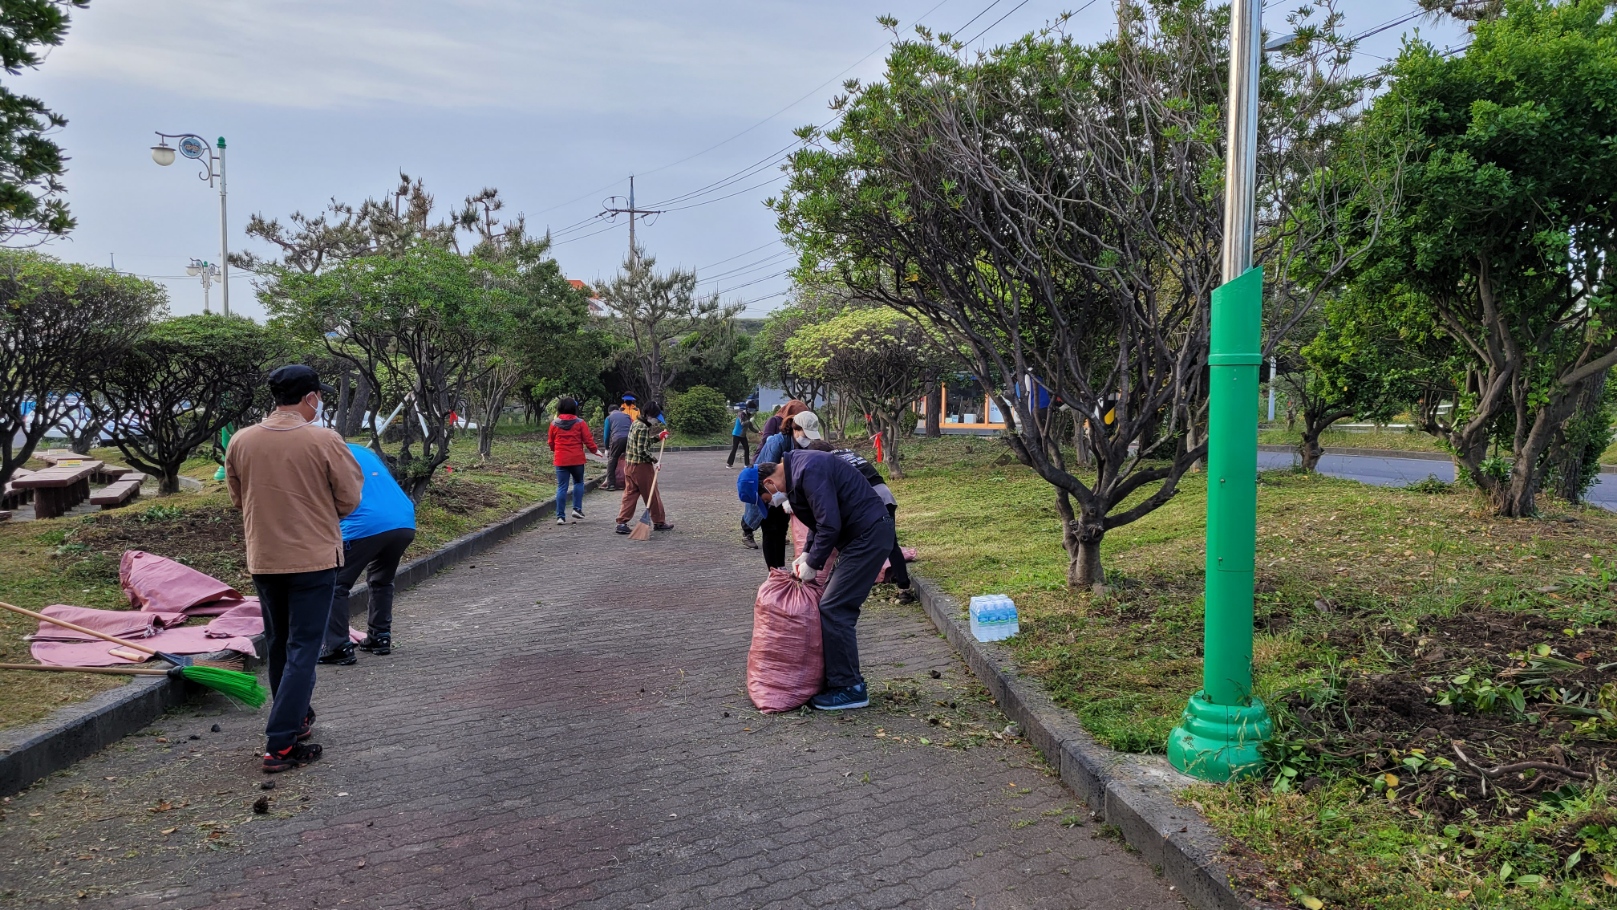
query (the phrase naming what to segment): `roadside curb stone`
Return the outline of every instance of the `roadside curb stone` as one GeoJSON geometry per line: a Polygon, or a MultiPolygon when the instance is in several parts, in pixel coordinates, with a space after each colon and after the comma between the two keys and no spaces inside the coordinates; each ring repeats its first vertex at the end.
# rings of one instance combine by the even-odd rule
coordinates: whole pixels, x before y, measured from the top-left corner
{"type": "MultiPolygon", "coordinates": [[[[0,796],[9,796],[24,790],[38,780],[66,768],[152,723],[170,709],[185,704],[197,688],[167,677],[134,677],[126,684],[76,704],[63,707],[38,722],[0,731],[0,796]]],[[[412,588],[443,569],[480,554],[553,513],[554,499],[539,502],[495,523],[449,542],[445,547],[400,566],[395,582],[398,591],[412,588]]],[[[351,616],[365,615],[369,602],[368,586],[361,584],[351,591],[348,607],[351,616]]],[[[603,478],[586,481],[586,491],[594,491],[603,478]]],[[[260,652],[266,644],[262,635],[252,638],[260,652]]],[[[247,663],[249,670],[263,662],[249,656],[247,663]]],[[[207,657],[223,657],[223,651],[207,657]]]]}
{"type": "Polygon", "coordinates": [[[1042,688],[1023,679],[1006,647],[977,641],[960,618],[963,608],[934,582],[911,573],[925,614],[958,652],[1007,717],[1016,722],[1023,735],[1059,773],[1063,783],[1109,824],[1115,825],[1146,862],[1160,869],[1165,878],[1194,906],[1202,910],[1256,910],[1261,906],[1237,894],[1218,858],[1223,840],[1197,812],[1178,803],[1174,793],[1198,781],[1177,771],[1162,757],[1115,752],[1097,742],[1070,713],[1056,705],[1042,688]]]}

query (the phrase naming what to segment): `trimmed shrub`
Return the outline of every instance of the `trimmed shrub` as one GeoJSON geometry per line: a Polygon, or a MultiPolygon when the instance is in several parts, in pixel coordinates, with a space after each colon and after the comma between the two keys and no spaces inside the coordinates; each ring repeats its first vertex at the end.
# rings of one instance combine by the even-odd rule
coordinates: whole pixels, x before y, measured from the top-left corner
{"type": "Polygon", "coordinates": [[[697,385],[680,394],[671,397],[667,410],[667,420],[672,429],[683,434],[693,436],[719,432],[729,424],[731,419],[726,398],[719,391],[707,386],[697,385]]]}

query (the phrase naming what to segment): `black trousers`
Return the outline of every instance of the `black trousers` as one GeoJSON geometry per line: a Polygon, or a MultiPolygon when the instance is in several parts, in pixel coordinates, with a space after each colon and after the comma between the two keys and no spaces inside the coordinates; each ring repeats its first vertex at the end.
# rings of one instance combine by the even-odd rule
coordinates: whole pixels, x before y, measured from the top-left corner
{"type": "Polygon", "coordinates": [[[607,446],[607,472],[603,486],[609,489],[619,489],[617,481],[619,463],[624,457],[628,439],[626,435],[612,439],[607,446]]]}
{"type": "Polygon", "coordinates": [[[761,548],[768,568],[785,568],[787,564],[786,556],[789,531],[790,516],[783,509],[773,507],[766,509],[767,513],[761,525],[762,537],[761,548]]]}
{"type": "Polygon", "coordinates": [[[911,581],[902,549],[896,538],[896,505],[887,505],[886,507],[895,532],[891,551],[887,558],[890,565],[887,580],[900,588],[910,588],[911,581]]]}
{"type": "Polygon", "coordinates": [[[726,465],[733,466],[735,458],[736,451],[739,447],[743,455],[743,466],[751,466],[751,461],[749,444],[746,437],[742,436],[732,436],[732,445],[726,465]]]}
{"type": "Polygon", "coordinates": [[[296,736],[309,712],[323,631],[331,611],[336,568],[297,573],[252,575],[259,599],[267,641],[268,677],[274,699],[265,725],[268,751],[279,751],[295,744],[296,736]]]}
{"type": "Polygon", "coordinates": [[[344,542],[344,565],[337,569],[335,589],[325,634],[324,651],[328,653],[349,642],[350,615],[348,607],[351,590],[362,572],[366,574],[368,591],[368,634],[373,637],[390,634],[395,590],[394,580],[401,558],[414,539],[414,529],[398,529],[344,542]]]}
{"type": "Polygon", "coordinates": [[[891,520],[876,523],[840,550],[819,606],[822,629],[827,689],[836,689],[864,683],[860,670],[856,632],[858,618],[878,575],[894,544],[893,524],[891,520]]]}

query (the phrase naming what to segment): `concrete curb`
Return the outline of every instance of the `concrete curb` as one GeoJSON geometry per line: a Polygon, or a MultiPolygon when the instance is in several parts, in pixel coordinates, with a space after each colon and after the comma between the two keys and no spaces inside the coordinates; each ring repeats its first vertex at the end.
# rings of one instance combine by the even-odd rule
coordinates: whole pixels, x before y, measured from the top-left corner
{"type": "Polygon", "coordinates": [[[1003,711],[1021,729],[1025,738],[1057,769],[1063,782],[1098,815],[1119,828],[1125,839],[1198,910],[1255,910],[1262,905],[1247,901],[1235,891],[1218,859],[1222,839],[1195,810],[1177,803],[1174,793],[1197,782],[1173,769],[1163,757],[1118,753],[1096,742],[1073,715],[1056,705],[1038,685],[1022,680],[1007,649],[999,644],[977,642],[962,619],[962,607],[930,581],[911,574],[925,613],[960,654],[1003,711]]]}
{"type": "MultiPolygon", "coordinates": [[[[164,677],[136,677],[124,686],[102,693],[86,701],[59,709],[37,723],[0,731],[0,797],[17,793],[44,777],[64,769],[152,723],[169,709],[185,703],[194,690],[181,681],[164,677]]],[[[437,551],[401,566],[395,581],[396,589],[413,588],[440,570],[483,552],[553,513],[554,499],[532,505],[494,524],[457,539],[437,551]]],[[[349,614],[364,616],[369,602],[368,588],[362,585],[350,592],[349,614]]],[[[585,483],[591,492],[600,485],[601,477],[585,483]]],[[[254,641],[263,650],[262,636],[254,641]]]]}

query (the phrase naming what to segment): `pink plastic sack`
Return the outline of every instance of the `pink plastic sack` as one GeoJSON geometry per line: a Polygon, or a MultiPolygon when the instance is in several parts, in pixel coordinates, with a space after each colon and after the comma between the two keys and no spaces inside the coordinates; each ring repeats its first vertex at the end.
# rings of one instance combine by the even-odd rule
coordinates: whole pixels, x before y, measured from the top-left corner
{"type": "Polygon", "coordinates": [[[755,606],[753,635],[748,657],[747,687],[750,700],[763,713],[774,713],[796,710],[820,691],[824,676],[824,659],[819,604],[824,588],[823,582],[800,582],[784,569],[771,569],[768,578],[758,589],[755,606]]]}
{"type": "MultiPolygon", "coordinates": [[[[888,576],[891,568],[890,560],[886,560],[883,564],[882,568],[878,574],[876,582],[878,584],[886,583],[890,581],[888,576]]],[[[904,557],[906,563],[912,563],[918,560],[918,555],[916,549],[911,547],[902,547],[901,551],[904,557]]]]}
{"type": "MultiPolygon", "coordinates": [[[[119,575],[121,588],[138,609],[150,612],[194,612],[205,616],[204,611],[192,611],[194,607],[219,601],[239,602],[243,599],[241,594],[220,580],[175,561],[138,550],[129,550],[122,555],[119,575]]],[[[227,611],[228,607],[212,611],[215,615],[227,611]]]]}
{"type": "MultiPolygon", "coordinates": [[[[790,520],[790,526],[794,547],[794,556],[804,555],[808,547],[809,529],[794,516],[790,520]]],[[[818,573],[821,577],[828,577],[835,564],[837,556],[837,551],[833,549],[825,565],[818,573]]]]}

